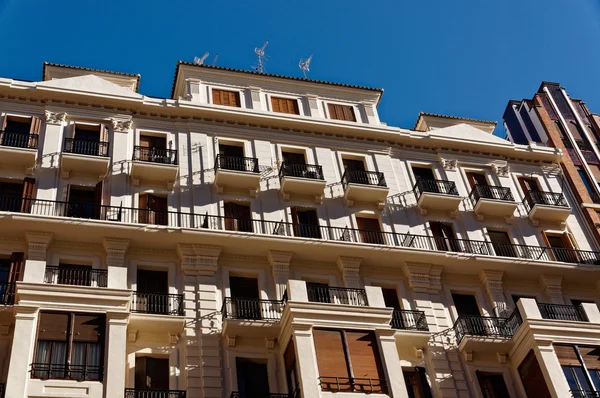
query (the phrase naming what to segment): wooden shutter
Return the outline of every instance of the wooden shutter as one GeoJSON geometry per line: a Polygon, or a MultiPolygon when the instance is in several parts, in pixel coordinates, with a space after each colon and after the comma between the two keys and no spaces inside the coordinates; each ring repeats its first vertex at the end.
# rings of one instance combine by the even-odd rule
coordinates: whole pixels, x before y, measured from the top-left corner
{"type": "Polygon", "coordinates": [[[104,317],[95,315],[82,315],[76,314],[74,316],[73,337],[73,341],[97,343],[104,339],[104,317]]]}
{"type": "Polygon", "coordinates": [[[100,138],[100,142],[108,142],[108,129],[106,125],[102,124],[100,124],[100,132],[99,136],[100,138]]]}
{"type": "Polygon", "coordinates": [[[525,194],[529,192],[529,191],[533,191],[535,192],[540,191],[538,183],[536,179],[534,178],[519,177],[518,180],[520,185],[522,189],[525,194]]]}
{"type": "Polygon", "coordinates": [[[351,121],[355,122],[356,120],[353,107],[352,106],[333,104],[328,104],[328,109],[331,120],[332,119],[351,121]]]}
{"type": "Polygon", "coordinates": [[[70,326],[69,315],[60,313],[40,313],[40,319],[38,329],[38,340],[68,341],[70,326]]]}
{"type": "MultiPolygon", "coordinates": [[[[375,334],[372,332],[350,331],[345,331],[347,344],[353,376],[356,379],[369,379],[382,380],[384,377],[378,346],[375,334]]],[[[365,392],[382,392],[382,388],[377,382],[371,391],[369,380],[356,380],[356,384],[364,386],[358,388],[365,392]]]]}
{"type": "Polygon", "coordinates": [[[240,107],[240,97],[239,92],[215,89],[212,89],[213,99],[213,104],[229,106],[240,107]]]}
{"type": "Polygon", "coordinates": [[[151,145],[152,138],[148,136],[141,135],[140,138],[139,146],[144,147],[150,147],[151,145]]]}
{"type": "Polygon", "coordinates": [[[24,253],[20,252],[13,252],[11,255],[11,261],[9,274],[8,281],[9,283],[13,283],[18,281],[22,281],[23,276],[24,260],[24,253]]]}
{"type": "Polygon", "coordinates": [[[298,101],[294,99],[271,97],[272,106],[272,110],[275,112],[285,113],[290,114],[294,114],[299,115],[298,101]]]}
{"type": "Polygon", "coordinates": [[[275,112],[281,112],[280,107],[280,102],[279,98],[273,97],[271,97],[272,110],[275,112]]]}
{"type": "Polygon", "coordinates": [[[293,369],[293,367],[296,361],[295,347],[293,339],[291,339],[288,345],[284,354],[284,361],[285,367],[288,372],[293,369]]]}
{"type": "Polygon", "coordinates": [[[148,223],[149,215],[147,210],[148,208],[148,194],[141,194],[139,195],[139,199],[138,208],[139,206],[138,215],[138,222],[141,223],[146,224],[148,223]]]}
{"type": "Polygon", "coordinates": [[[479,185],[488,186],[487,181],[484,175],[479,173],[472,172],[468,172],[466,173],[468,181],[472,189],[475,185],[479,185]]]}
{"type": "Polygon", "coordinates": [[[356,122],[356,118],[355,116],[354,109],[350,106],[342,106],[344,116],[344,120],[349,121],[356,122]]]}
{"type": "Polygon", "coordinates": [[[349,377],[348,368],[344,351],[342,336],[342,332],[335,330],[328,330],[314,329],[313,333],[319,373],[320,377],[328,377],[335,376],[345,378],[349,377]]]}
{"type": "Polygon", "coordinates": [[[103,181],[99,181],[96,185],[95,187],[94,210],[94,219],[100,219],[102,214],[102,199],[103,181]]]}
{"type": "Polygon", "coordinates": [[[41,125],[41,120],[39,117],[35,117],[35,116],[31,118],[30,130],[30,134],[38,134],[40,133],[41,125]]]}
{"type": "Polygon", "coordinates": [[[561,366],[581,366],[574,347],[572,346],[558,345],[554,345],[554,349],[559,361],[561,366]]]}
{"type": "Polygon", "coordinates": [[[542,372],[533,350],[531,350],[527,356],[518,367],[519,374],[528,398],[547,398],[551,397],[542,372]]]}
{"type": "Polygon", "coordinates": [[[226,202],[224,205],[225,227],[226,230],[235,230],[236,223],[234,217],[234,206],[235,204],[231,202],[226,202]]]}
{"type": "Polygon", "coordinates": [[[600,347],[588,347],[578,346],[579,350],[585,364],[588,370],[600,370],[600,347]]]}
{"type": "Polygon", "coordinates": [[[23,200],[21,206],[21,212],[26,213],[30,213],[32,208],[33,202],[35,183],[35,178],[25,177],[23,184],[23,191],[22,196],[23,200]]]}
{"type": "Polygon", "coordinates": [[[0,131],[4,131],[6,127],[7,121],[7,115],[3,115],[5,116],[0,117],[0,131]]]}
{"type": "Polygon", "coordinates": [[[146,357],[136,357],[135,362],[135,389],[145,389],[149,387],[147,384],[146,372],[147,364],[146,357]]]}

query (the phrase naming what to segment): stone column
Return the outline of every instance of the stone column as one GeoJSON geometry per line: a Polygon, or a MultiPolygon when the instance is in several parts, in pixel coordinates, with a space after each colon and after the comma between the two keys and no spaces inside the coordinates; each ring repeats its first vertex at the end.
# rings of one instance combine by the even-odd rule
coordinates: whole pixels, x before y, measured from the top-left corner
{"type": "Polygon", "coordinates": [[[217,307],[217,278],[218,260],[222,247],[215,246],[187,244],[179,244],[178,249],[184,281],[184,305],[186,324],[184,330],[185,364],[188,396],[211,398],[221,398],[223,393],[223,377],[220,348],[221,327],[222,323],[218,315],[220,308],[217,307]]]}
{"type": "Polygon", "coordinates": [[[289,279],[289,268],[293,252],[278,251],[270,250],[268,253],[268,259],[272,269],[273,278],[275,283],[276,297],[279,301],[283,296],[287,289],[287,283],[289,279]]]}
{"type": "Polygon", "coordinates": [[[546,297],[551,304],[564,304],[564,299],[562,291],[562,277],[557,276],[553,276],[541,275],[539,279],[540,284],[544,290],[546,297]]]}
{"type": "MultiPolygon", "coordinates": [[[[112,119],[113,135],[109,149],[112,153],[112,160],[111,164],[112,170],[109,170],[109,177],[107,181],[107,185],[110,192],[110,200],[109,205],[117,207],[121,206],[125,207],[129,207],[133,206],[132,197],[130,193],[132,180],[130,174],[131,157],[133,152],[133,144],[134,140],[129,138],[133,127],[133,121],[130,119],[112,119]]],[[[129,211],[125,211],[122,215],[123,222],[131,222],[132,215],[129,211]]]]}
{"type": "Polygon", "coordinates": [[[550,341],[536,341],[534,348],[534,352],[543,374],[547,386],[552,397],[553,398],[572,397],[570,389],[565,377],[558,359],[550,341]]]}
{"type": "Polygon", "coordinates": [[[129,317],[128,313],[109,313],[107,315],[107,326],[108,346],[106,352],[106,371],[105,398],[123,398],[125,385],[126,369],[127,328],[129,317]]]}
{"type": "Polygon", "coordinates": [[[33,356],[39,308],[16,305],[14,306],[15,316],[15,324],[9,368],[5,396],[12,398],[27,398],[27,385],[30,379],[29,364],[33,362],[33,356]]]}
{"type": "Polygon", "coordinates": [[[45,129],[43,133],[43,145],[41,149],[43,156],[41,156],[41,166],[36,173],[37,199],[56,200],[57,192],[57,188],[55,184],[60,161],[61,146],[63,141],[63,129],[66,124],[66,120],[67,114],[63,112],[58,112],[47,110],[45,112],[45,129]]]}
{"type": "Polygon", "coordinates": [[[47,263],[47,251],[52,239],[52,234],[50,233],[37,231],[26,231],[26,238],[28,246],[26,259],[23,274],[23,282],[44,283],[45,268],[47,263]]]}
{"type": "Polygon", "coordinates": [[[125,263],[125,255],[129,245],[129,240],[125,239],[106,237],[103,243],[106,253],[106,261],[108,276],[108,280],[107,287],[117,289],[128,289],[128,275],[127,273],[128,269],[125,263]]]}
{"type": "Polygon", "coordinates": [[[338,268],[341,272],[345,287],[358,289],[362,288],[359,271],[362,258],[342,256],[338,256],[337,261],[338,268]]]}
{"type": "Polygon", "coordinates": [[[299,382],[303,398],[315,398],[321,396],[321,389],[318,381],[319,375],[316,358],[316,352],[313,340],[312,330],[310,325],[293,325],[293,335],[296,357],[299,382]]]}
{"type": "Polygon", "coordinates": [[[408,393],[404,379],[401,365],[396,344],[395,335],[396,331],[392,329],[378,329],[376,332],[383,364],[385,371],[385,376],[388,383],[388,395],[394,398],[408,398],[408,393]]]}
{"type": "Polygon", "coordinates": [[[488,297],[494,308],[495,314],[497,316],[507,316],[508,309],[502,283],[503,273],[502,271],[498,271],[482,270],[480,274],[480,281],[484,284],[488,297]]]}

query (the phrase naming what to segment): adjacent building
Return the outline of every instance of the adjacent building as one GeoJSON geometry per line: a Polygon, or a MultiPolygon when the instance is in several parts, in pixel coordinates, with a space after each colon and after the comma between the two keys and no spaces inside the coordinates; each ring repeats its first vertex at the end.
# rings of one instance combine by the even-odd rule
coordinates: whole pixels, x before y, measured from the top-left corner
{"type": "Polygon", "coordinates": [[[177,65],[171,98],[153,98],[138,93],[139,76],[45,63],[42,82],[0,79],[0,384],[6,398],[44,397],[135,398],[366,397],[596,397],[599,384],[600,312],[598,308],[600,251],[577,191],[565,183],[560,163],[564,153],[552,146],[510,141],[494,136],[495,122],[421,113],[413,130],[389,126],[377,116],[380,89],[182,63],[177,65]]]}

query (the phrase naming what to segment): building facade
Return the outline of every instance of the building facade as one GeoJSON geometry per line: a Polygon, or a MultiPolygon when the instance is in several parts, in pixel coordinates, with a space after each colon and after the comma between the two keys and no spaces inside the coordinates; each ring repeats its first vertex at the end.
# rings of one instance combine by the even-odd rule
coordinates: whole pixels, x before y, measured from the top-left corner
{"type": "Polygon", "coordinates": [[[412,130],[385,125],[376,112],[383,90],[181,63],[177,65],[171,99],[153,98],[138,94],[139,76],[45,63],[42,82],[0,79],[0,198],[0,382],[6,398],[45,397],[133,398],[360,397],[595,397],[599,373],[600,312],[597,308],[600,252],[576,193],[562,183],[561,152],[549,146],[514,143],[492,135],[496,123],[423,113],[412,130]]]}

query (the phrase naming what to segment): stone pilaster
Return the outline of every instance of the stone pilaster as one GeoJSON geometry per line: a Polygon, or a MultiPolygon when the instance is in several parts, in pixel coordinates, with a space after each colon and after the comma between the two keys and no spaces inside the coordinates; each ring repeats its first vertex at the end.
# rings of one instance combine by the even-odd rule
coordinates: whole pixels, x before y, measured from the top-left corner
{"type": "Polygon", "coordinates": [[[282,299],[287,287],[287,283],[289,279],[289,268],[293,252],[280,251],[270,250],[267,257],[272,269],[272,272],[275,283],[276,293],[277,299],[282,299]]]}
{"type": "Polygon", "coordinates": [[[124,397],[126,369],[126,355],[125,355],[127,343],[127,329],[129,317],[128,313],[119,313],[107,313],[107,333],[108,337],[107,358],[107,362],[111,365],[107,367],[106,376],[106,397],[111,397],[120,398],[124,397]]]}
{"type": "Polygon", "coordinates": [[[262,91],[260,87],[256,87],[252,86],[248,88],[250,96],[251,103],[252,109],[259,110],[263,110],[261,98],[261,91],[262,91]]]}
{"type": "Polygon", "coordinates": [[[27,282],[42,283],[43,281],[47,259],[47,250],[52,240],[52,234],[50,233],[37,231],[26,231],[27,249],[27,260],[26,258],[23,274],[23,281],[27,282]]]}
{"type": "Polygon", "coordinates": [[[562,277],[558,276],[554,276],[540,275],[539,282],[542,287],[547,298],[551,304],[564,304],[564,297],[562,291],[562,277]]]}
{"type": "Polygon", "coordinates": [[[223,377],[220,350],[221,322],[218,316],[217,299],[217,275],[218,263],[221,247],[216,246],[179,244],[178,249],[183,274],[184,290],[184,304],[186,323],[184,331],[185,347],[185,367],[187,374],[187,387],[188,395],[209,398],[223,397],[223,377]]]}
{"type": "Polygon", "coordinates": [[[125,262],[125,257],[129,244],[129,240],[125,239],[106,237],[103,242],[106,253],[106,263],[108,274],[108,283],[106,287],[120,289],[128,289],[128,273],[127,275],[128,268],[125,262]]]}
{"type": "Polygon", "coordinates": [[[496,317],[506,315],[508,309],[502,283],[503,273],[502,271],[498,271],[482,270],[480,273],[480,281],[484,284],[489,300],[493,304],[496,317]]]}
{"type": "Polygon", "coordinates": [[[15,305],[14,309],[15,315],[15,324],[11,353],[7,380],[11,380],[6,386],[5,396],[13,398],[27,398],[27,386],[30,376],[29,367],[33,360],[34,345],[39,311],[38,307],[31,307],[15,305]]]}
{"type": "Polygon", "coordinates": [[[349,288],[353,288],[357,289],[362,288],[359,271],[362,258],[355,257],[339,256],[338,255],[337,262],[338,267],[341,272],[345,287],[349,288]]]}

